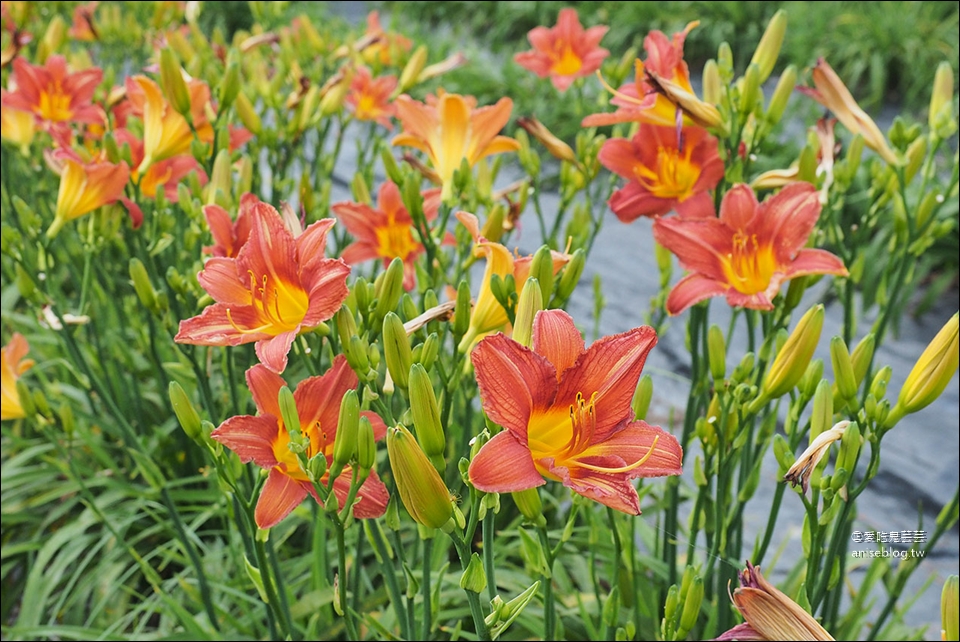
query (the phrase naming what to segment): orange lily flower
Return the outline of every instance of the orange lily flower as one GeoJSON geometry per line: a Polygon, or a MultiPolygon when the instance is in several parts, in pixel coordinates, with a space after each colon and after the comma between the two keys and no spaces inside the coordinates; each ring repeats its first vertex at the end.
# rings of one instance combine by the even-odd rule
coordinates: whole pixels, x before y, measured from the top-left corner
{"type": "Polygon", "coordinates": [[[382,65],[390,65],[395,63],[403,54],[411,49],[413,42],[401,34],[393,32],[388,32],[383,29],[380,20],[378,11],[370,11],[367,17],[367,28],[364,38],[372,43],[363,49],[362,54],[363,58],[370,64],[378,63],[382,65]]]}
{"type": "Polygon", "coordinates": [[[797,87],[801,92],[807,94],[832,112],[851,133],[863,135],[865,144],[876,152],[889,164],[895,166],[901,164],[901,160],[888,144],[882,132],[873,120],[859,106],[832,67],[821,57],[814,68],[812,75],[815,88],[797,87]]]}
{"type": "MultiPolygon", "coordinates": [[[[379,188],[377,209],[363,203],[341,202],[330,206],[333,211],[356,240],[342,251],[341,258],[351,266],[374,258],[382,257],[385,268],[395,258],[400,258],[404,264],[404,288],[412,291],[416,281],[415,261],[424,251],[423,245],[414,238],[413,231],[413,222],[403,203],[399,189],[393,182],[387,181],[379,188]]],[[[428,223],[436,218],[439,208],[439,190],[434,189],[424,193],[424,214],[428,223]]],[[[446,242],[456,243],[450,235],[446,242]]]]}
{"type": "Polygon", "coordinates": [[[516,54],[513,59],[523,67],[532,71],[542,78],[549,76],[557,90],[565,91],[576,78],[588,76],[595,72],[610,52],[606,49],[599,47],[599,43],[608,30],[607,26],[595,26],[584,31],[575,8],[563,8],[559,13],[557,25],[552,28],[537,26],[528,33],[528,39],[535,50],[516,54]]]}
{"type": "Polygon", "coordinates": [[[63,164],[54,220],[47,232],[47,237],[52,238],[57,234],[64,224],[121,198],[130,175],[129,167],[122,161],[118,164],[101,161],[83,163],[68,153],[60,158],[63,164]]]}
{"type": "Polygon", "coordinates": [[[262,363],[278,374],[286,368],[289,349],[299,332],[311,329],[332,317],[348,294],[346,280],[350,268],[341,260],[324,258],[327,233],[336,221],[324,219],[311,224],[296,239],[286,227],[279,213],[269,204],[257,203],[251,208],[249,237],[235,258],[215,257],[208,260],[198,275],[199,284],[216,300],[198,316],[182,321],[174,341],[187,344],[227,346],[256,342],[256,354],[262,363]]]}
{"type": "Polygon", "coordinates": [[[670,82],[694,96],[687,65],[683,58],[683,48],[686,35],[699,24],[695,21],[688,24],[682,32],[675,33],[670,41],[660,30],[651,31],[644,40],[644,47],[647,53],[647,61],[635,60],[635,81],[626,84],[617,90],[607,87],[615,96],[610,102],[619,108],[614,112],[589,115],[583,119],[582,126],[590,127],[637,121],[666,126],[675,125],[677,116],[677,106],[664,95],[649,80],[647,72],[652,73],[658,79],[670,82]]]}
{"type": "MultiPolygon", "coordinates": [[[[244,464],[251,461],[270,472],[260,494],[254,514],[257,526],[262,529],[271,528],[281,521],[309,495],[322,503],[296,455],[289,450],[290,437],[284,424],[278,400],[279,392],[286,383],[281,377],[260,363],[247,371],[246,378],[258,411],[256,416],[236,416],[226,420],[210,434],[212,438],[234,451],[244,464]]],[[[326,458],[328,465],[332,462],[341,401],[346,392],[357,387],[359,380],[342,355],[338,355],[330,369],[322,375],[307,378],[300,382],[293,394],[303,436],[308,442],[306,454],[308,458],[322,454],[326,458]]],[[[378,517],[384,514],[389,497],[388,492],[374,469],[358,491],[358,502],[353,506],[354,516],[361,519],[378,517]]],[[[341,509],[348,496],[351,483],[352,469],[347,465],[334,481],[333,492],[341,509]]],[[[363,411],[361,415],[370,419],[376,440],[382,439],[387,431],[381,418],[371,411],[363,411]]],[[[328,471],[318,482],[327,485],[329,476],[328,471]]]]}
{"type": "Polygon", "coordinates": [[[482,340],[472,354],[483,407],[489,418],[505,428],[482,447],[469,466],[470,483],[484,492],[518,492],[545,484],[544,478],[558,481],[575,492],[617,510],[634,515],[640,514],[639,498],[631,480],[637,478],[681,474],[682,450],[676,438],[659,428],[634,419],[631,401],[646,358],[658,338],[651,327],[640,327],[618,335],[604,337],[585,350],[583,340],[571,317],[562,310],[539,311],[534,320],[532,350],[500,333],[482,340]]]}
{"type": "Polygon", "coordinates": [[[772,301],[784,281],[803,275],[828,274],[847,276],[847,271],[840,259],[827,251],[804,247],[817,222],[821,208],[816,189],[810,183],[794,183],[760,204],[752,189],[743,183],[735,186],[724,196],[719,218],[661,218],[654,221],[653,232],[656,241],[677,255],[682,265],[691,272],[673,288],[666,302],[667,313],[674,315],[701,301],[714,296],[725,295],[730,305],[763,310],[773,309],[772,301]]]}
{"type": "Polygon", "coordinates": [[[127,79],[126,84],[128,97],[136,110],[142,113],[144,130],[143,137],[143,158],[136,171],[142,172],[148,169],[152,164],[178,155],[189,154],[194,135],[187,120],[174,109],[164,97],[159,86],[152,80],[140,74],[127,79]]]}
{"type": "Polygon", "coordinates": [[[713,206],[709,190],[714,189],[724,174],[724,168],[715,138],[700,127],[684,127],[678,139],[676,128],[642,123],[637,134],[631,140],[614,138],[606,141],[599,154],[599,160],[605,167],[629,181],[626,186],[615,192],[609,200],[610,207],[621,221],[630,222],[641,216],[661,216],[675,209],[681,216],[712,216],[713,206]]]}
{"type": "Polygon", "coordinates": [[[516,140],[497,134],[509,120],[513,100],[505,97],[499,100],[496,105],[476,108],[476,98],[444,93],[441,89],[436,96],[428,96],[426,104],[414,100],[406,95],[401,95],[396,101],[397,115],[405,131],[392,140],[393,146],[407,146],[416,148],[427,154],[442,183],[442,199],[447,200],[452,192],[452,177],[465,158],[471,167],[484,157],[494,154],[518,150],[520,146],[516,140]]]}
{"type": "Polygon", "coordinates": [[[68,33],[70,37],[78,41],[91,42],[98,40],[98,35],[94,25],[93,18],[95,12],[100,2],[95,0],[85,5],[79,5],[75,7],[73,15],[73,23],[68,33]]]}
{"type": "Polygon", "coordinates": [[[375,121],[388,129],[392,129],[391,118],[396,114],[396,106],[390,102],[391,97],[397,86],[397,79],[393,76],[385,76],[374,79],[367,67],[359,67],[355,72],[352,79],[349,92],[346,97],[346,104],[357,120],[366,121],[375,121]]]}
{"type": "Polygon", "coordinates": [[[715,639],[719,641],[736,640],[818,640],[829,641],[834,639],[819,623],[815,618],[794,601],[763,578],[759,567],[754,567],[748,560],[746,569],[739,574],[740,587],[734,590],[730,597],[746,622],[732,628],[715,639]]]}
{"type": "Polygon", "coordinates": [[[32,65],[21,57],[13,61],[13,82],[17,89],[4,97],[3,107],[33,113],[37,121],[48,128],[61,128],[70,122],[100,124],[104,121],[102,110],[92,103],[92,97],[103,76],[99,67],[68,74],[66,59],[58,54],[49,57],[43,66],[32,65]]]}
{"type": "MultiPolygon", "coordinates": [[[[184,178],[192,172],[196,171],[201,186],[208,182],[207,174],[193,156],[189,154],[180,154],[152,164],[141,174],[137,169],[133,173],[132,178],[134,182],[139,182],[140,193],[144,196],[150,198],[155,197],[158,188],[163,187],[165,197],[168,201],[176,203],[179,197],[177,188],[184,178]]],[[[114,133],[115,138],[118,145],[128,144],[130,151],[131,162],[137,167],[141,165],[145,156],[143,142],[127,129],[117,129],[114,133]]]]}
{"type": "MultiPolygon", "coordinates": [[[[499,243],[492,242],[481,235],[478,218],[471,213],[460,211],[455,216],[469,231],[475,242],[474,255],[486,257],[486,266],[470,319],[469,329],[459,344],[459,350],[465,351],[482,338],[509,325],[507,313],[492,292],[490,284],[493,276],[504,278],[511,274],[514,278],[516,292],[521,292],[526,281],[529,277],[531,264],[533,259],[532,255],[516,258],[506,247],[499,243]]],[[[571,255],[551,250],[553,262],[553,271],[555,275],[570,260],[571,255]]]]}
{"type": "Polygon", "coordinates": [[[203,213],[206,219],[214,241],[214,245],[204,247],[203,251],[217,257],[236,258],[240,250],[247,241],[250,234],[252,216],[250,212],[254,206],[262,202],[256,196],[250,193],[246,193],[241,196],[238,214],[236,220],[232,220],[230,214],[220,206],[215,204],[203,206],[203,213]]]}
{"type": "Polygon", "coordinates": [[[0,357],[0,402],[0,419],[4,420],[24,418],[26,414],[22,406],[16,385],[17,381],[24,372],[34,365],[34,360],[24,358],[29,350],[28,341],[19,333],[14,333],[9,343],[3,347],[0,357]]]}

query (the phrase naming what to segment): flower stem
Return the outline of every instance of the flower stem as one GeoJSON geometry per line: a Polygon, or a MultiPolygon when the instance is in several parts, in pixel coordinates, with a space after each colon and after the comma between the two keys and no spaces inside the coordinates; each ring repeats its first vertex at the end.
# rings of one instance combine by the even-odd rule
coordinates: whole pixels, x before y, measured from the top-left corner
{"type": "Polygon", "coordinates": [[[494,546],[495,534],[495,514],[489,509],[483,520],[482,527],[483,559],[483,564],[487,582],[488,596],[491,601],[497,596],[497,590],[495,576],[494,546]]]}
{"type": "Polygon", "coordinates": [[[556,621],[555,604],[553,595],[552,574],[554,556],[549,545],[549,540],[546,526],[539,526],[538,531],[542,549],[546,558],[549,575],[543,575],[541,578],[543,589],[545,630],[544,635],[544,640],[551,640],[555,638],[556,621]]]}
{"type": "Polygon", "coordinates": [[[430,581],[432,549],[433,537],[422,539],[423,547],[422,572],[421,584],[423,605],[423,610],[422,627],[420,640],[425,641],[429,640],[432,627],[432,613],[430,581]]]}

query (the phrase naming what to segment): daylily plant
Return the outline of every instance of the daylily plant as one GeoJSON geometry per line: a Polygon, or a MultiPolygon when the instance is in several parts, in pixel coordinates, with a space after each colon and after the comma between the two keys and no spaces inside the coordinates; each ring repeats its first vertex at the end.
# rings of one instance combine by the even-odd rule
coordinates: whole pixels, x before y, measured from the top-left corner
{"type": "Polygon", "coordinates": [[[14,333],[7,345],[3,347],[0,357],[0,401],[0,419],[5,420],[22,418],[26,416],[16,385],[18,380],[24,372],[34,365],[34,360],[25,358],[29,348],[26,338],[19,333],[14,333]]]}
{"type": "Polygon", "coordinates": [[[639,499],[631,479],[681,474],[682,450],[676,438],[659,428],[634,419],[631,401],[647,355],[657,341],[655,330],[645,326],[600,339],[587,350],[571,317],[561,310],[540,311],[534,320],[532,350],[500,333],[479,342],[472,355],[484,411],[491,419],[505,428],[482,447],[469,466],[469,478],[476,488],[488,492],[516,492],[544,485],[547,479],[558,481],[577,493],[625,513],[640,515],[639,499]]]}
{"type": "Polygon", "coordinates": [[[348,108],[357,120],[366,121],[373,121],[391,130],[393,126],[391,120],[396,112],[396,107],[391,101],[391,97],[397,86],[397,79],[393,76],[385,76],[374,78],[366,67],[360,66],[355,71],[345,100],[348,108]]]}
{"type": "Polygon", "coordinates": [[[560,91],[565,91],[575,79],[593,74],[608,56],[610,51],[598,46],[601,40],[608,30],[608,26],[595,26],[584,31],[575,8],[564,8],[559,13],[557,25],[552,28],[537,26],[528,33],[528,39],[534,50],[515,54],[514,59],[518,64],[544,78],[549,76],[554,86],[560,91]]]}
{"type": "Polygon", "coordinates": [[[671,291],[666,302],[666,310],[673,316],[707,298],[724,294],[730,306],[769,310],[784,281],[803,275],[824,274],[847,276],[847,271],[840,258],[824,250],[805,248],[807,241],[816,224],[821,208],[815,187],[808,183],[795,183],[760,204],[750,186],[739,184],[730,189],[722,200],[719,218],[662,218],[655,221],[653,231],[656,241],[677,255],[682,265],[690,271],[671,291]]]}
{"type": "MultiPolygon", "coordinates": [[[[256,416],[236,416],[226,420],[211,433],[211,437],[234,451],[244,463],[251,461],[270,471],[255,508],[255,520],[259,528],[266,529],[275,526],[309,495],[321,503],[314,487],[295,454],[289,449],[290,437],[282,418],[278,397],[285,381],[260,363],[247,371],[246,379],[258,411],[256,416]]],[[[302,433],[308,441],[306,457],[324,456],[329,464],[332,460],[339,418],[341,400],[346,392],[357,387],[358,378],[341,354],[325,374],[308,378],[300,382],[293,394],[302,433]]],[[[361,486],[353,510],[354,516],[360,519],[378,517],[384,513],[390,495],[374,470],[361,486]]],[[[341,508],[348,496],[351,483],[352,467],[344,468],[334,481],[332,490],[341,508]]],[[[387,427],[377,414],[365,410],[361,414],[370,420],[376,440],[383,439],[387,427]]],[[[318,482],[328,485],[328,470],[318,482]]]]}

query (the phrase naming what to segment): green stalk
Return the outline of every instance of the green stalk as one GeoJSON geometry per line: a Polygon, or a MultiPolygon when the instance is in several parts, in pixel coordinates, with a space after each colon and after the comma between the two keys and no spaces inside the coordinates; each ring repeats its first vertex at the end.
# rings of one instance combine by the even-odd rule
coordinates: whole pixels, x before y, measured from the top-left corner
{"type": "Polygon", "coordinates": [[[420,639],[425,642],[430,639],[432,627],[431,597],[430,582],[431,566],[432,538],[426,538],[422,540],[423,546],[422,572],[421,583],[423,606],[423,614],[421,634],[420,639]]]}
{"type": "MultiPolygon", "coordinates": [[[[467,598],[473,621],[475,626],[478,639],[483,640],[491,640],[490,635],[486,625],[482,609],[479,600],[479,594],[468,590],[463,590],[467,598]]],[[[449,533],[456,549],[461,563],[462,570],[466,571],[471,558],[470,546],[454,532],[449,533]]],[[[547,636],[546,639],[551,639],[551,636],[547,636]]]]}
{"type": "Polygon", "coordinates": [[[352,612],[348,610],[346,596],[347,592],[346,587],[346,581],[347,577],[346,568],[346,558],[344,530],[342,523],[335,519],[334,523],[338,555],[338,562],[339,590],[337,591],[339,599],[339,606],[344,618],[347,637],[350,640],[359,640],[358,635],[353,621],[352,612]]]}
{"type": "MultiPolygon", "coordinates": [[[[552,577],[544,575],[540,578],[544,592],[543,596],[544,602],[544,617],[545,625],[544,640],[551,640],[555,638],[556,621],[555,602],[553,595],[552,577]]],[[[539,537],[544,554],[547,559],[547,564],[552,575],[554,556],[550,547],[546,526],[539,526],[538,531],[539,537]]]]}
{"type": "Polygon", "coordinates": [[[483,564],[487,581],[488,597],[491,602],[497,596],[497,588],[495,578],[494,544],[495,540],[495,514],[489,509],[483,520],[482,525],[483,564]]]}
{"type": "Polygon", "coordinates": [[[384,578],[387,591],[400,628],[401,637],[408,640],[412,637],[406,611],[403,607],[404,603],[397,579],[395,567],[390,563],[387,548],[379,527],[370,527],[366,531],[377,552],[382,575],[384,578]]]}

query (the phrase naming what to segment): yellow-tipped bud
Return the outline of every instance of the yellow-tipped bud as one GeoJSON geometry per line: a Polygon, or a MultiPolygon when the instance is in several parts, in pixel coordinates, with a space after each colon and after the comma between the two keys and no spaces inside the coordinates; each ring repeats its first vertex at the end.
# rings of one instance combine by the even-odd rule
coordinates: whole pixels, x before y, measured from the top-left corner
{"type": "Polygon", "coordinates": [[[958,348],[958,334],[960,334],[960,319],[956,312],[925,349],[908,376],[900,392],[896,406],[890,412],[885,423],[885,427],[891,427],[904,415],[916,412],[933,402],[943,391],[957,370],[960,359],[958,348]]]}
{"type": "Polygon", "coordinates": [[[159,307],[156,293],[150,281],[149,276],[144,265],[138,258],[134,257],[129,261],[129,271],[132,282],[138,298],[143,306],[155,314],[159,311],[159,307]]]}
{"type": "Polygon", "coordinates": [[[239,64],[234,60],[227,65],[224,75],[218,87],[219,109],[224,110],[228,109],[234,102],[237,98],[240,92],[242,83],[239,64]]]}
{"type": "Polygon", "coordinates": [[[720,78],[719,69],[715,60],[711,59],[705,64],[702,75],[702,82],[703,86],[702,93],[704,101],[711,104],[719,104],[722,97],[722,82],[720,78]]]}
{"type": "Polygon", "coordinates": [[[762,83],[769,77],[773,70],[781,49],[785,34],[787,23],[787,16],[785,10],[779,9],[769,23],[751,60],[751,64],[757,64],[759,73],[759,82],[762,83]]]}
{"type": "Polygon", "coordinates": [[[358,437],[360,425],[359,399],[356,390],[348,390],[344,395],[341,401],[337,429],[334,446],[333,462],[331,468],[331,477],[336,477],[339,473],[357,453],[358,437]]]}
{"type": "Polygon", "coordinates": [[[168,392],[172,407],[183,431],[191,440],[199,444],[203,444],[203,434],[201,428],[201,420],[197,412],[193,406],[189,398],[178,382],[171,381],[168,388],[168,392]]]}
{"type": "Polygon", "coordinates": [[[67,30],[67,26],[63,18],[57,15],[50,22],[44,34],[38,47],[36,56],[38,64],[43,64],[49,56],[57,52],[65,41],[67,30]]]}
{"type": "Polygon", "coordinates": [[[800,320],[771,365],[764,380],[760,399],[765,400],[778,398],[791,390],[804,374],[819,340],[824,318],[824,305],[817,305],[807,311],[800,320]]]}
{"type": "Polygon", "coordinates": [[[375,466],[376,458],[375,437],[370,419],[365,416],[361,416],[359,422],[359,428],[357,444],[357,466],[359,470],[368,472],[375,466]]]}
{"type": "Polygon", "coordinates": [[[725,340],[722,330],[716,325],[711,325],[708,331],[708,356],[711,373],[715,382],[721,382],[725,378],[726,366],[726,349],[725,340]]]}
{"type": "Polygon", "coordinates": [[[384,356],[389,373],[396,385],[403,389],[407,389],[409,370],[413,362],[412,353],[408,337],[399,316],[392,312],[388,312],[384,318],[382,335],[384,356]]]}
{"type": "Polygon", "coordinates": [[[421,364],[416,363],[411,366],[409,374],[409,388],[410,404],[413,421],[421,446],[435,468],[442,474],[445,470],[446,463],[444,457],[446,449],[446,441],[440,415],[440,410],[430,378],[426,370],[421,364]]]}
{"type": "Polygon", "coordinates": [[[942,138],[950,136],[956,129],[957,124],[953,116],[954,74],[951,64],[943,60],[938,67],[935,76],[929,109],[928,121],[930,129],[942,138]]]}
{"type": "Polygon", "coordinates": [[[571,147],[557,137],[545,126],[535,118],[531,117],[524,117],[517,120],[517,124],[543,145],[551,155],[560,160],[572,163],[577,163],[576,155],[571,147]]]}
{"type": "Polygon", "coordinates": [[[960,616],[958,616],[958,604],[960,604],[960,578],[956,575],[952,575],[947,578],[942,592],[941,603],[942,627],[942,639],[950,641],[960,640],[960,616]]]}
{"type": "Polygon", "coordinates": [[[853,399],[856,395],[857,389],[857,381],[854,373],[853,364],[846,345],[842,337],[836,336],[831,341],[830,346],[831,360],[834,372],[835,381],[841,398],[845,400],[853,399]]]}
{"type": "Polygon", "coordinates": [[[779,122],[784,113],[797,82],[797,68],[793,65],[789,65],[783,72],[780,77],[772,95],[766,114],[767,121],[771,124],[775,124],[779,122]]]}
{"type": "Polygon", "coordinates": [[[420,45],[411,56],[401,73],[398,83],[397,92],[402,93],[407,91],[417,84],[420,75],[426,65],[428,57],[428,50],[426,45],[420,45]]]}
{"type": "Polygon", "coordinates": [[[522,345],[528,347],[532,346],[532,333],[534,320],[537,313],[543,309],[541,290],[537,279],[530,277],[525,283],[518,302],[512,338],[522,345]]]}
{"type": "Polygon", "coordinates": [[[232,183],[231,176],[232,175],[230,154],[228,149],[221,149],[218,153],[214,163],[212,175],[210,182],[206,187],[207,193],[206,204],[211,205],[217,203],[217,195],[219,191],[223,198],[230,199],[232,192],[231,187],[232,183]]]}
{"type": "Polygon", "coordinates": [[[449,491],[440,476],[410,432],[400,424],[387,430],[387,447],[390,464],[401,500],[411,517],[418,523],[429,528],[440,528],[447,524],[453,514],[453,508],[449,491]]]}
{"type": "Polygon", "coordinates": [[[241,91],[236,95],[235,106],[237,115],[242,123],[249,131],[255,135],[259,135],[262,130],[262,125],[261,120],[249,98],[247,96],[245,92],[241,91]]]}
{"type": "Polygon", "coordinates": [[[173,49],[169,48],[162,48],[160,54],[160,82],[163,93],[177,112],[189,118],[191,107],[190,96],[179,61],[173,49]]]}

